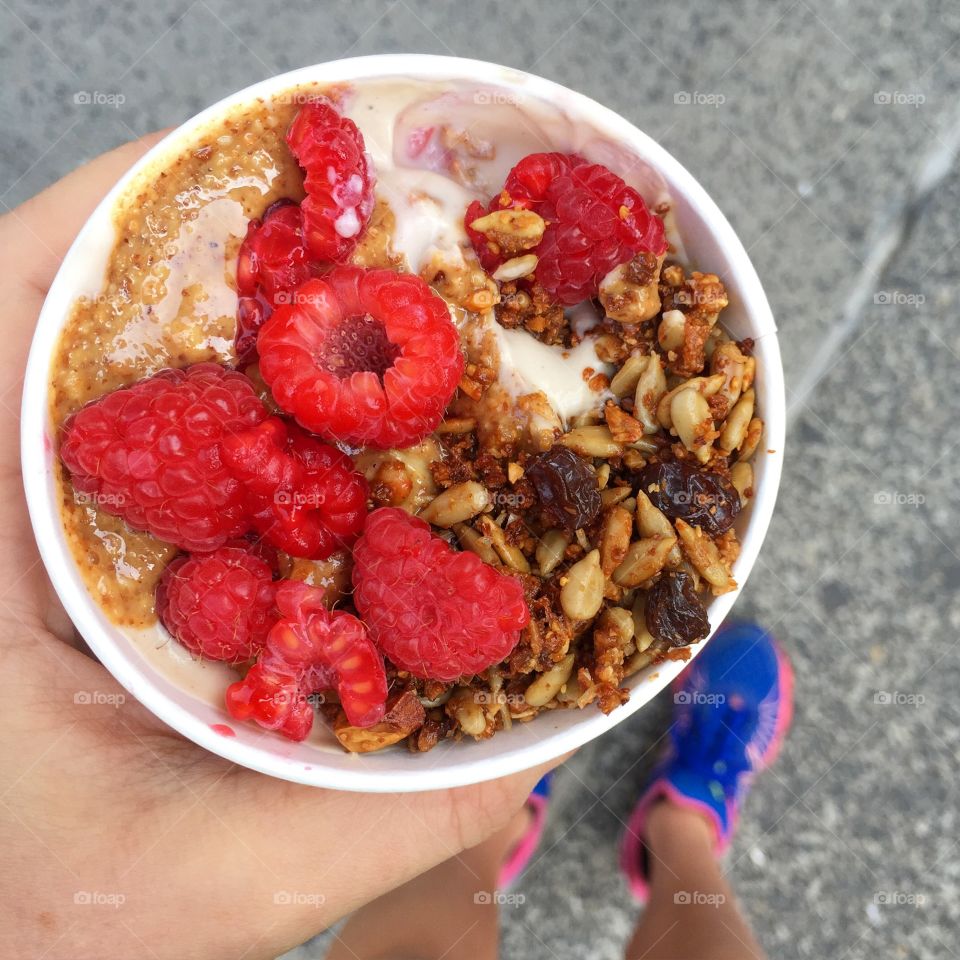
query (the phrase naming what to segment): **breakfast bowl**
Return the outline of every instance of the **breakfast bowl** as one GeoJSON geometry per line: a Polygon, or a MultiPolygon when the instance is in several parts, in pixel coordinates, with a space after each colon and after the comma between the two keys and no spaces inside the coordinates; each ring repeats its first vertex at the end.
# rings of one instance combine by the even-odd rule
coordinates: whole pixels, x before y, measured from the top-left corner
{"type": "MultiPolygon", "coordinates": [[[[22,417],[22,464],[29,511],[43,562],[67,613],[95,655],[131,695],[183,736],[237,764],[291,781],[341,790],[395,792],[450,788],[500,777],[549,761],[601,735],[642,707],[674,679],[728,615],[756,560],[775,505],[784,447],[784,386],[775,326],[763,289],[743,246],[715,202],[670,153],[623,118],[585,96],[533,75],[477,60],[420,55],[360,57],[303,68],[256,84],[217,103],[171,132],[130,169],[96,208],[63,261],[40,315],[25,375],[22,417]],[[321,620],[366,628],[341,607],[354,601],[387,657],[390,689],[400,682],[419,717],[436,716],[431,742],[396,727],[342,720],[346,697],[316,693],[295,739],[241,717],[238,663],[196,654],[155,621],[158,580],[166,610],[172,602],[163,570],[183,562],[170,542],[131,531],[116,487],[84,484],[61,466],[64,430],[76,429],[76,411],[159,371],[214,362],[234,368],[247,349],[266,348],[258,330],[298,329],[297,314],[330,294],[323,271],[272,298],[273,315],[241,346],[237,265],[261,220],[306,202],[298,164],[277,161],[292,119],[322,96],[357,124],[367,153],[351,161],[376,173],[375,203],[341,197],[324,242],[348,246],[358,271],[409,270],[441,292],[468,352],[451,366],[456,398],[413,438],[389,422],[384,434],[331,435],[301,401],[308,387],[281,382],[262,355],[251,380],[267,406],[256,417],[295,414],[303,444],[338,441],[337,458],[351,457],[381,515],[375,539],[368,524],[353,572],[376,570],[402,507],[429,520],[442,552],[479,554],[483,564],[460,564],[505,603],[499,586],[557,572],[549,598],[567,634],[553,652],[511,643],[540,664],[530,673],[506,647],[468,680],[396,668],[403,656],[392,625],[361,604],[375,594],[363,584],[351,600],[349,570],[327,560],[308,569],[289,545],[274,575],[327,590],[348,585],[321,620]],[[645,253],[651,274],[607,272],[598,288],[568,283],[561,300],[542,312],[530,308],[548,271],[545,238],[562,214],[544,218],[500,187],[532,153],[574,177],[599,169],[626,199],[614,213],[610,235],[642,219],[663,245],[645,253]],[[526,507],[548,517],[546,494],[564,457],[587,471],[597,507],[585,522],[510,526],[526,507]],[[648,635],[656,577],[706,591],[695,637],[648,635]],[[482,458],[458,436],[483,426],[479,397],[493,397],[482,414],[515,435],[520,410],[534,448],[505,456],[476,481],[482,458]],[[596,577],[605,564],[603,624],[593,627],[598,607],[575,617],[577,582],[596,577]],[[610,510],[641,535],[609,562],[610,510]],[[682,480],[708,467],[719,499],[692,502],[682,480]],[[637,383],[645,371],[663,384],[645,415],[637,383]],[[604,628],[619,646],[611,660],[601,660],[596,632],[604,628]],[[439,451],[419,475],[411,452],[426,444],[439,451]],[[709,430],[681,421],[701,408],[710,412],[709,430]],[[680,482],[668,527],[662,492],[680,482]],[[655,292],[655,307],[640,320],[641,288],[655,292]],[[505,224],[521,235],[515,250],[496,232],[505,224]],[[392,469],[405,476],[400,494],[383,480],[392,469]],[[707,316],[699,341],[688,334],[694,317],[707,316]],[[496,344],[496,363],[483,365],[490,342],[496,344]],[[481,498],[464,512],[462,498],[481,498]]],[[[200,555],[225,542],[194,531],[180,547],[200,555]]],[[[253,485],[262,481],[247,447],[233,454],[253,485]]],[[[335,172],[306,170],[319,196],[335,172]]],[[[169,495],[189,511],[190,478],[169,495]]],[[[431,385],[443,380],[440,351],[427,378],[431,385]]],[[[273,495],[285,509],[298,492],[273,495]]]]}

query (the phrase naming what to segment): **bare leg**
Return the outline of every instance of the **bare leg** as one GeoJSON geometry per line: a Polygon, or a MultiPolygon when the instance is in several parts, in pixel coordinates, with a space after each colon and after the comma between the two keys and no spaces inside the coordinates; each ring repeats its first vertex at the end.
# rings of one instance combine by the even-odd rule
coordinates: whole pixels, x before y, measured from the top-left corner
{"type": "Polygon", "coordinates": [[[647,908],[626,951],[627,960],[763,960],[764,955],[740,913],[731,889],[722,876],[713,852],[713,839],[709,822],[696,812],[661,801],[650,812],[647,823],[647,844],[650,868],[650,896],[647,908]]]}
{"type": "Polygon", "coordinates": [[[509,851],[525,832],[531,814],[524,808],[506,828],[483,843],[438,866],[412,881],[360,909],[349,920],[328,954],[327,960],[440,960],[496,960],[498,947],[498,911],[493,896],[501,867],[509,851]]]}

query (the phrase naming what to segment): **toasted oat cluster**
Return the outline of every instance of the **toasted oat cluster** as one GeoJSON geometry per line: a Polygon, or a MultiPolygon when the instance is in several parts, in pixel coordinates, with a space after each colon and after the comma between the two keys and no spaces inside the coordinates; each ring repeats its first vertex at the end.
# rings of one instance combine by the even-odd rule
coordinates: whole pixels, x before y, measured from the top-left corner
{"type": "MultiPolygon", "coordinates": [[[[451,402],[451,415],[421,448],[398,459],[380,454],[368,461],[367,474],[375,504],[414,508],[447,540],[522,579],[531,617],[510,657],[481,674],[450,685],[401,677],[424,705],[426,713],[385,718],[393,742],[406,736],[409,749],[422,752],[447,737],[487,738],[544,710],[584,707],[594,702],[607,713],[629,699],[623,680],[652,663],[689,656],[688,647],[709,633],[704,600],[736,588],[731,570],[740,550],[733,522],[753,495],[753,459],[763,432],[752,387],[756,366],[749,341],[731,341],[718,321],[727,298],[720,279],[669,263],[642,272],[629,267],[613,295],[636,304],[636,313],[604,316],[592,333],[600,364],[613,370],[599,376],[597,409],[547,429],[535,416],[490,423],[497,381],[473,380],[451,402]]],[[[513,283],[503,283],[496,313],[508,308],[513,323],[536,335],[570,346],[577,338],[566,323],[541,326],[543,292],[532,289],[519,312],[513,283]]],[[[496,360],[479,350],[468,356],[467,370],[495,370],[496,360]]],[[[521,397],[519,406],[534,409],[543,396],[521,397]]],[[[362,749],[355,730],[349,749],[362,749]]]]}
{"type": "MultiPolygon", "coordinates": [[[[297,741],[308,737],[319,713],[348,752],[365,753],[403,743],[419,754],[446,740],[485,739],[545,710],[597,707],[607,714],[629,699],[624,680],[657,661],[682,658],[710,632],[705,602],[737,587],[731,572],[740,550],[734,523],[753,495],[753,459],[764,430],[755,410],[753,343],[731,340],[722,327],[727,292],[717,275],[687,270],[670,252],[663,205],[653,209],[613,171],[571,153],[530,154],[512,168],[500,189],[479,199],[478,177],[451,166],[448,174],[473,192],[456,225],[460,245],[413,266],[391,247],[393,215],[381,198],[361,130],[330,100],[318,97],[295,113],[276,163],[298,166],[305,199],[282,195],[251,219],[237,254],[236,327],[232,353],[217,363],[185,361],[185,370],[145,371],[64,417],[60,452],[72,489],[97,504],[96,523],[123,531],[127,559],[150,551],[156,613],[171,636],[200,659],[222,661],[238,674],[224,692],[228,714],[297,741]]],[[[492,160],[496,145],[468,156],[492,160]]]]}

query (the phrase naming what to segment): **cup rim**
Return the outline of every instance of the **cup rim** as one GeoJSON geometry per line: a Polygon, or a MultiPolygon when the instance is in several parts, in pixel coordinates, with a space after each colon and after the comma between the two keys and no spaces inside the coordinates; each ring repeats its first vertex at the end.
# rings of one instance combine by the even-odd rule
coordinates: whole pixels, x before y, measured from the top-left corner
{"type": "Polygon", "coordinates": [[[695,178],[664,148],[623,117],[585,95],[541,77],[498,64],[465,58],[419,54],[389,54],[340,59],[297,69],[262,80],[224,98],[177,126],[133,165],[97,205],[66,254],[41,309],[31,347],[24,381],[21,418],[21,457],[26,500],[41,558],[64,608],[101,662],[122,686],[166,724],[204,748],[238,764],[283,779],[328,788],[369,792],[413,792],[462,786],[509,775],[556,758],[584,744],[628,718],[673,681],[689,661],[667,661],[658,665],[655,678],[647,678],[645,689],[610,714],[584,712],[568,727],[526,744],[511,746],[509,734],[501,732],[502,750],[477,760],[462,743],[451,746],[449,763],[426,763],[418,756],[401,770],[384,771],[358,763],[351,768],[326,766],[320,757],[309,766],[269,749],[257,749],[234,738],[222,736],[161,689],[147,663],[127,654],[107,635],[101,609],[83,583],[63,531],[58,503],[52,494],[49,475],[52,450],[48,395],[50,363],[70,306],[77,295],[72,270],[84,261],[84,245],[112,214],[118,199],[133,180],[214,120],[243,105],[307,83],[330,83],[379,78],[457,80],[514,89],[571,108],[577,116],[589,115],[591,124],[644,158],[699,217],[725,255],[740,292],[743,310],[763,337],[763,410],[768,451],[764,466],[764,480],[753,501],[735,570],[739,589],[714,599],[710,606],[711,635],[690,651],[694,657],[705,647],[743,589],[769,527],[780,482],[785,434],[785,397],[782,367],[773,316],[758,276],[745,249],[724,214],[695,178]]]}

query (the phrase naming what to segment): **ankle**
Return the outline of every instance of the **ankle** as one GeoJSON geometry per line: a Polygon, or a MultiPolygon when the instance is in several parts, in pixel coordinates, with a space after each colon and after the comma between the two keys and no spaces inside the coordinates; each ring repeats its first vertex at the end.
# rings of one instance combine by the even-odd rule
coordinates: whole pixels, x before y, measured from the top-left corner
{"type": "Polygon", "coordinates": [[[682,806],[663,799],[651,808],[647,817],[645,842],[654,860],[672,858],[672,853],[677,850],[708,852],[712,860],[716,846],[715,827],[707,815],[691,807],[682,806]]]}

